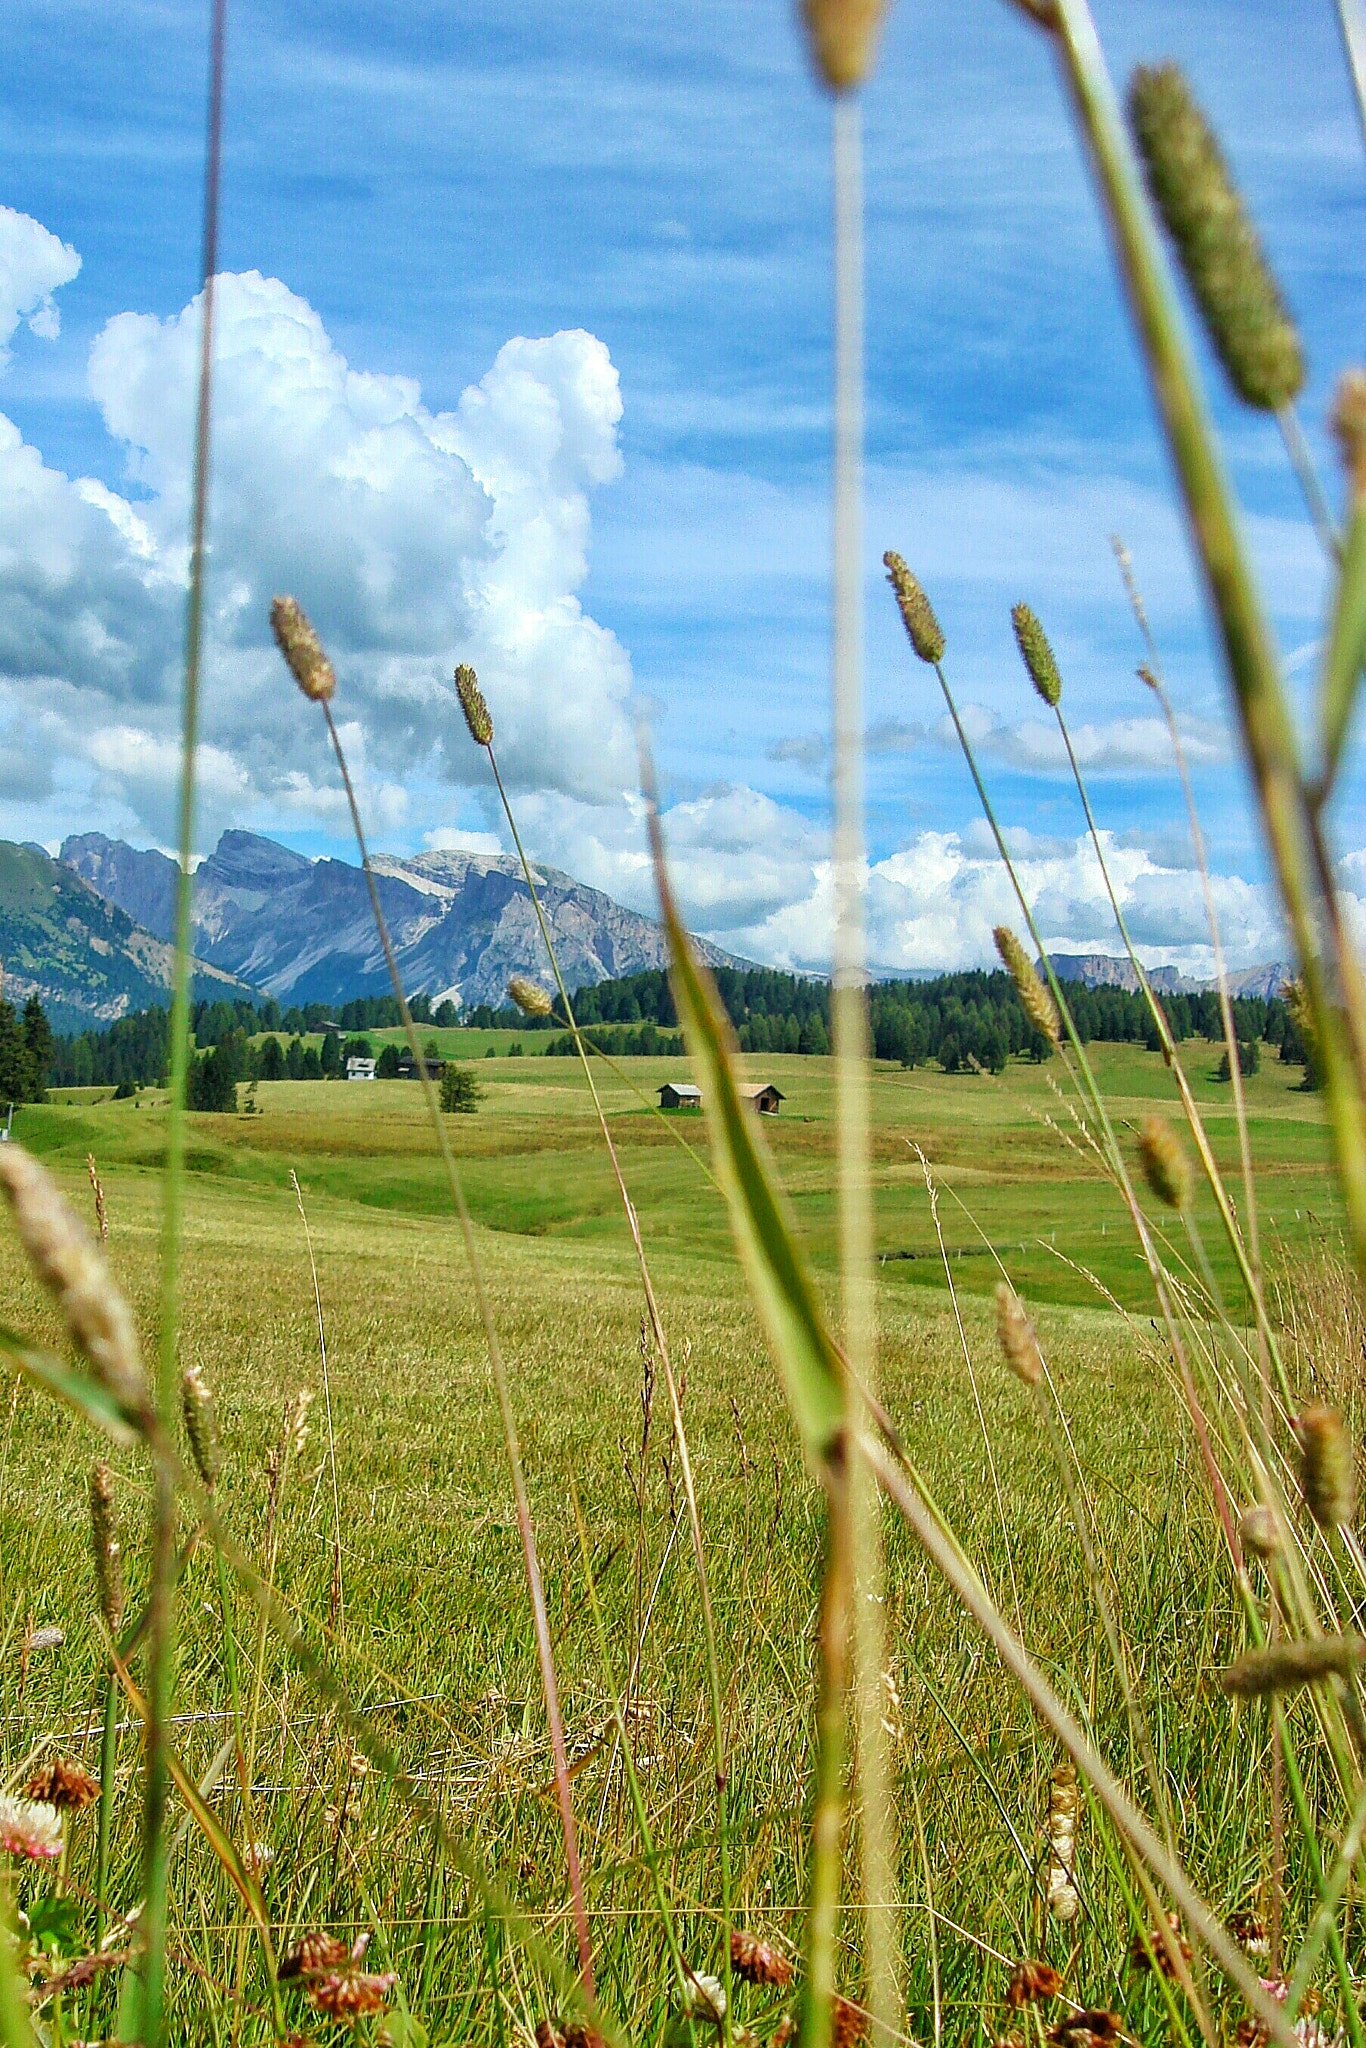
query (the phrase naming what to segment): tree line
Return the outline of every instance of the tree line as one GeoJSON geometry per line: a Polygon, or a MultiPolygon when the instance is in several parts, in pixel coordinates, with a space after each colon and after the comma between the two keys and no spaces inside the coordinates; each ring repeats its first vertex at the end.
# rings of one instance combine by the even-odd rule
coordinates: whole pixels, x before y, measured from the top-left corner
{"type": "MultiPolygon", "coordinates": [[[[227,1103],[238,1080],[328,1079],[343,1074],[348,1056],[373,1054],[364,1031],[392,1028],[401,1021],[394,997],[365,997],[340,1006],[214,1001],[197,1003],[191,1015],[197,1053],[189,1084],[193,1107],[227,1103]]],[[[972,970],[925,979],[877,982],[869,993],[874,1056],[909,1067],[935,1062],[946,1071],[1001,1071],[1010,1057],[1045,1060],[1052,1049],[1029,1021],[1005,972],[972,970]]],[[[0,1092],[24,1101],[43,1085],[111,1085],[126,1091],[165,1080],[169,1042],[167,1013],[158,1007],[93,1031],[54,1040],[35,997],[20,1020],[0,1003],[0,1092]],[[39,1032],[46,1032],[39,1060],[27,1032],[39,1032]]],[[[825,982],[768,969],[721,969],[714,976],[743,1051],[820,1055],[829,1051],[830,989],[825,982]]],[[[654,970],[579,988],[572,998],[578,1022],[613,1056],[668,1056],[683,1050],[667,974],[654,970]]],[[[1068,999],[1081,1041],[1131,1042],[1159,1049],[1158,1030],[1143,996],[1120,988],[1067,984],[1068,999]]],[[[1283,1000],[1239,996],[1232,1003],[1243,1072],[1253,1072],[1262,1045],[1305,1070],[1305,1085],[1316,1085],[1312,1056],[1283,1000]]],[[[463,1012],[418,993],[411,1001],[416,1023],[550,1033],[546,1054],[572,1055],[573,1042],[559,1017],[529,1018],[512,1006],[476,1005],[463,1012]]],[[[1174,1038],[1222,1042],[1224,1028],[1215,992],[1162,996],[1161,1002],[1174,1038]]],[[[396,1072],[400,1048],[381,1048],[377,1071],[396,1072]]]]}

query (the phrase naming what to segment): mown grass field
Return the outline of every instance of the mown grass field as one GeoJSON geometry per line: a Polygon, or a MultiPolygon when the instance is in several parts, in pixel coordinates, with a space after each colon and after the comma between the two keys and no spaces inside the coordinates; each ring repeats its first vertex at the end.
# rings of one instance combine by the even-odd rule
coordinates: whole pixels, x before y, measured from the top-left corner
{"type": "MultiPolygon", "coordinates": [[[[379,1726],[562,1962],[573,1955],[544,1721],[505,1460],[471,1288],[414,1084],[260,1084],[258,1116],[192,1118],[183,1352],[217,1391],[227,1461],[219,1492],[229,1522],[326,1646],[379,1726]],[[315,1303],[291,1168],[303,1185],[318,1262],[336,1446],[344,1605],[327,1636],[334,1507],[315,1303]],[[315,1395],[297,1456],[285,1415],[302,1387],[315,1395]]],[[[1032,1303],[1091,1485],[1111,1596],[1141,1661],[1144,1694],[1192,1877],[1225,1910],[1257,1899],[1268,1869],[1266,1736],[1212,1682],[1242,1640],[1235,1599],[1122,1210],[1060,1095],[1058,1063],[991,1079],[882,1068],[874,1081],[882,1387],[929,1480],[996,1598],[1122,1772],[1133,1762],[1078,1552],[1035,1413],[998,1361],[988,1300],[998,1255],[1032,1303]],[[970,1357],[960,1344],[914,1142],[933,1163],[970,1357]]],[[[642,1460],[641,1300],[625,1230],[577,1065],[522,1057],[477,1063],[486,1094],[477,1116],[451,1119],[509,1359],[564,1691],[603,2002],[632,2040],[659,2040],[672,2006],[667,1951],[646,1856],[604,1726],[633,1669],[631,1735],[666,1897],[692,1967],[716,1971],[720,1902],[716,1806],[697,1593],[662,1387],[642,1460]],[[576,1523],[577,1501],[606,1621],[606,1662],[595,1630],[576,1523]]],[[[718,1194],[678,1137],[707,1157],[700,1117],[657,1118],[605,1071],[601,1081],[687,1389],[685,1407],[721,1637],[737,1919],[799,1948],[822,1515],[738,1275],[718,1194]]],[[[1140,2039],[1168,2038],[1158,1989],[1123,1969],[1129,1934],[1103,1828],[1082,1819],[1083,1916],[1072,1931],[1046,1922],[1039,1889],[1048,1776],[1059,1755],[899,1525],[889,1518],[886,1617],[909,2035],[918,2040],[997,2040],[1010,1963],[1050,1953],[1081,2001],[1117,2006],[1140,2039]]],[[[429,1830],[400,1807],[240,1601],[232,1619],[243,1668],[260,1679],[251,1817],[221,1770],[209,1796],[240,1837],[270,1846],[266,1898],[283,1942],[306,1925],[362,1930],[430,2040],[526,2041],[556,2001],[536,1952],[435,1856],[429,1830]]],[[[101,1658],[84,1502],[93,1433],[25,1390],[0,1409],[0,1757],[11,1784],[44,1739],[94,1763],[101,1658]],[[32,1629],[61,1627],[61,1648],[24,1654],[32,1629]]],[[[88,1101],[21,1111],[15,1128],[90,1214],[86,1154],[96,1156],[108,1203],[111,1257],[152,1343],[165,1108],[150,1090],[136,1104],[88,1101]]],[[[175,2040],[270,2039],[263,1975],[235,1897],[192,1826],[179,1837],[174,1875],[175,2040]]],[[[1248,1085],[1265,1225],[1291,1259],[1334,1237],[1336,1215],[1317,1101],[1272,1063],[1248,1085]]],[[[788,1095],[767,1131],[823,1277],[833,1276],[831,1066],[817,1058],[753,1058],[744,1064],[788,1095]]],[[[225,1733],[223,1630],[211,1560],[201,1552],[182,1582],[179,1747],[190,1770],[209,1775],[225,1733]]],[[[1159,1057],[1127,1047],[1093,1047],[1114,1118],[1131,1122],[1175,1093],[1159,1057]]],[[[135,1901],[137,1725],[125,1716],[114,1903],[135,1901]]],[[[6,1323],[56,1339],[49,1312],[6,1232],[0,1240],[6,1323]]],[[[1234,1177],[1237,1136],[1211,1048],[1186,1048],[1222,1163],[1234,1177]]],[[[146,1471],[117,1459],[132,1594],[145,1584],[146,1471]]],[[[92,1853],[88,1816],[75,1821],[70,1881],[87,1912],[92,1853]]],[[[68,2008],[89,2037],[112,2024],[108,1983],[68,2008]]],[[[844,1920],[843,1983],[860,1990],[858,1901],[844,1920]]],[[[739,2013],[762,2037],[781,2008],[747,1991],[739,2013]]],[[[683,1063],[633,1061],[631,1075],[648,1095],[683,1063]]]]}

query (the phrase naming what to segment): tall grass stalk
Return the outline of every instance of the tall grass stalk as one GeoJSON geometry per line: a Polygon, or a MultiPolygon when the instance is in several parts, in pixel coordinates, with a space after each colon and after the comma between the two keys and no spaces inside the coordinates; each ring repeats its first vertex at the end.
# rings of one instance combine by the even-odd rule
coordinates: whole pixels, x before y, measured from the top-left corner
{"type": "Polygon", "coordinates": [[[582,1984],[591,1999],[594,1994],[593,1956],[583,1885],[555,1667],[538,1552],[506,1368],[464,1190],[430,1073],[425,1063],[372,870],[357,800],[330,704],[324,697],[321,705],[346,795],[376,926],[452,1196],[469,1265],[490,1362],[513,1486],[516,1513],[523,1552],[550,1737],[582,1984]]]}
{"type": "MultiPolygon", "coordinates": [[[[863,437],[864,279],[861,103],[856,92],[836,95],[832,107],[834,289],[833,610],[832,682],[834,923],[830,998],[835,1078],[837,1221],[844,1344],[857,1383],[877,1393],[873,1194],[870,1162],[869,1029],[864,921],[865,853],[863,754],[863,437]]],[[[881,1679],[886,1664],[880,1505],[865,1469],[856,1462],[830,1504],[832,1516],[850,1516],[858,1781],[867,2003],[875,2026],[891,2037],[902,2031],[892,1904],[897,1892],[887,1814],[890,1807],[881,1679]]]]}
{"type": "Polygon", "coordinates": [[[714,1757],[721,1892],[722,1976],[726,1994],[722,2033],[729,2044],[733,2026],[730,1939],[732,1914],[727,1761],[723,1698],[713,1603],[695,1482],[677,1380],[672,1365],[665,1327],[643,1242],[637,1210],[630,1195],[535,880],[498,765],[491,726],[483,743],[537,919],[538,927],[585,1078],[623,1208],[636,1257],[651,1333],[664,1373],[673,1433],[678,1450],[702,1612],[714,1757]]]}
{"type": "MultiPolygon", "coordinates": [[[[169,1433],[176,1404],[181,1261],[184,1219],[185,1096],[188,1070],[196,756],[198,743],[212,404],[215,281],[217,265],[227,0],[212,0],[202,252],[202,311],[193,467],[189,586],[186,610],[178,832],[179,868],[177,879],[163,1226],[158,1396],[163,1426],[169,1433]]],[[[168,1786],[167,1729],[174,1691],[174,1490],[162,1460],[155,1461],[154,1508],[143,1839],[143,1983],[140,2037],[146,2048],[158,2048],[165,2035],[165,1956],[168,1878],[165,1831],[168,1786]]]]}
{"type": "Polygon", "coordinates": [[[328,1365],[326,1335],[319,1280],[308,1218],[297,1173],[291,1167],[290,1176],[304,1232],[315,1303],[328,1440],[328,1456],[333,1506],[333,1545],[332,1574],[329,1595],[329,1627],[334,1630],[340,1628],[343,1620],[344,1594],[340,1524],[340,1505],[336,1458],[336,1441],[328,1365]]]}

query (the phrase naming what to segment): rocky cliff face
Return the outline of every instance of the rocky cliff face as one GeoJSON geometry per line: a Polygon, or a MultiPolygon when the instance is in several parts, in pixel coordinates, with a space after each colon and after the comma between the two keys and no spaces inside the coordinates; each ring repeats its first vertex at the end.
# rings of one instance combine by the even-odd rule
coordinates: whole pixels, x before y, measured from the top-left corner
{"type": "MultiPolygon", "coordinates": [[[[194,891],[195,946],[199,956],[288,1002],[341,1002],[352,996],[388,992],[389,980],[361,869],[340,860],[311,861],[259,835],[230,830],[196,872],[194,891]]],[[[502,1001],[510,973],[548,973],[531,898],[515,858],[440,851],[406,860],[379,857],[374,864],[378,889],[408,990],[469,1003],[502,1001]]],[[[571,987],[666,965],[666,946],[660,926],[557,870],[540,868],[537,885],[567,983],[571,987]]],[[[174,862],[89,833],[65,842],[61,856],[95,887],[168,938],[171,934],[174,862]]],[[[704,944],[700,952],[715,965],[730,957],[704,944]]]]}
{"type": "MultiPolygon", "coordinates": [[[[71,1032],[104,1026],[124,1015],[156,1005],[169,1005],[173,951],[164,939],[96,889],[70,866],[54,860],[41,847],[0,842],[0,950],[6,999],[20,1003],[36,991],[56,1031],[71,1032]]],[[[255,993],[229,973],[200,965],[196,967],[194,984],[196,996],[249,997],[255,993]]]]}
{"type": "MultiPolygon", "coordinates": [[[[1098,954],[1072,955],[1053,954],[1052,963],[1059,980],[1081,982],[1091,987],[1114,986],[1132,993],[1138,990],[1138,978],[1128,957],[1098,954]]],[[[1253,997],[1270,997],[1278,995],[1283,984],[1294,977],[1295,970],[1285,962],[1269,962],[1229,972],[1228,981],[1231,994],[1253,997]]],[[[1217,986],[1213,979],[1191,979],[1172,966],[1160,966],[1149,970],[1149,981],[1158,993],[1201,993],[1217,986]]]]}

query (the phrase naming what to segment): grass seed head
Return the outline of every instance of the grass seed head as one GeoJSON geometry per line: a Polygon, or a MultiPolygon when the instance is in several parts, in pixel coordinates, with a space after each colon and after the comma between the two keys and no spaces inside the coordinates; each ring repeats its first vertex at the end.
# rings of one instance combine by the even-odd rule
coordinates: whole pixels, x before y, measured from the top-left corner
{"type": "Polygon", "coordinates": [[[487,747],[491,745],[494,735],[493,722],[473,668],[465,663],[455,668],[454,677],[455,686],[470,735],[476,745],[487,747]]]}
{"type": "Polygon", "coordinates": [[[99,1251],[45,1169],[16,1142],[0,1147],[0,1183],[9,1199],[20,1239],[38,1276],[53,1295],[64,1318],[72,1342],[108,1391],[130,1412],[146,1413],[147,1395],[138,1342],[130,1310],[99,1251]]]}
{"type": "Polygon", "coordinates": [[[1274,412],[1292,401],[1305,381],[1305,362],[1300,339],[1241,196],[1233,182],[1216,137],[1178,65],[1170,63],[1136,69],[1129,90],[1130,121],[1151,194],[1201,312],[1210,339],[1239,395],[1253,407],[1274,412]]]}
{"type": "Polygon", "coordinates": [[[1337,386],[1331,424],[1355,500],[1366,498],[1366,370],[1355,368],[1344,372],[1337,386]]]}
{"type": "Polygon", "coordinates": [[[1104,2048],[1123,2037],[1124,2023],[1121,2016],[1107,2009],[1086,2009],[1068,2016],[1052,2028],[1046,2038],[1051,2048],[1104,2048]]]}
{"type": "Polygon", "coordinates": [[[810,42],[811,54],[822,79],[833,92],[843,93],[861,85],[872,65],[878,31],[887,0],[801,0],[801,10],[810,42]]]}
{"type": "Polygon", "coordinates": [[[1152,1967],[1152,1957],[1156,1958],[1156,1968],[1170,1980],[1175,1980],[1178,1974],[1171,1952],[1172,1946],[1187,1966],[1191,1963],[1193,1952],[1182,1928],[1179,1916],[1169,1911],[1166,1916],[1170,1939],[1170,1945],[1160,1929],[1149,1929],[1146,1946],[1142,1936],[1136,1934],[1129,1949],[1129,1964],[1134,1971],[1145,1972],[1152,1967]]]}
{"type": "Polygon", "coordinates": [[[308,1930],[283,1957],[278,1968],[278,1976],[283,1980],[339,1970],[350,1960],[350,1951],[343,1940],[319,1930],[308,1930]]]}
{"type": "Polygon", "coordinates": [[[1190,1202],[1192,1190],[1192,1174],[1188,1155],[1173,1128],[1161,1117],[1153,1115],[1145,1119],[1140,1132],[1140,1156],[1144,1174],[1151,1191],[1159,1201],[1178,1212],[1184,1211],[1190,1202]]]}
{"type": "Polygon", "coordinates": [[[101,1613],[111,1634],[117,1635],[123,1618],[124,1604],[121,1540],[114,1498],[112,1469],[105,1461],[99,1461],[92,1468],[89,1487],[92,1547],[97,1577],[101,1613]]]}
{"type": "Polygon", "coordinates": [[[1029,1386],[1037,1386],[1043,1378],[1043,1361],[1035,1333],[1029,1318],[1018,1296],[1005,1280],[998,1282],[995,1292],[998,1340],[1007,1365],[1020,1381],[1029,1386]]]}
{"type": "Polygon", "coordinates": [[[604,2038],[592,2024],[580,2017],[566,2021],[564,2028],[564,2040],[565,2048],[608,2048],[604,2038]]]}
{"type": "Polygon", "coordinates": [[[537,2022],[535,2030],[535,2040],[538,2048],[564,2048],[564,2037],[549,2019],[544,2018],[537,2022]]]}
{"type": "Polygon", "coordinates": [[[1229,1934],[1250,1955],[1259,1959],[1270,1956],[1270,1943],[1266,1923],[1261,1914],[1254,1909],[1242,1909],[1230,1915],[1227,1925],[1229,1934]]]}
{"type": "Polygon", "coordinates": [[[94,1803],[100,1797],[101,1783],[78,1763],[59,1757],[50,1761],[29,1780],[25,1788],[26,1798],[61,1810],[78,1811],[94,1803]]]}
{"type": "Polygon", "coordinates": [[[1021,1963],[1012,1974],[1006,1993],[1007,2004],[1015,2010],[1051,1999],[1059,1993],[1062,1987],[1062,1979],[1057,1970],[1046,1962],[1033,1960],[1021,1963]]]}
{"type": "Polygon", "coordinates": [[[1349,1677],[1366,1659],[1366,1643],[1359,1636],[1347,1634],[1282,1641],[1268,1648],[1248,1652],[1220,1674],[1219,1681],[1224,1690],[1237,1697],[1256,1698],[1286,1692],[1335,1674],[1349,1677]]]}
{"type": "Polygon", "coordinates": [[[1264,1505],[1257,1505],[1248,1509],[1241,1518],[1239,1528],[1240,1539],[1245,1549],[1263,1559],[1270,1558],[1281,1549],[1280,1531],[1274,1513],[1264,1505]]]}
{"type": "Polygon", "coordinates": [[[1301,1486],[1306,1505],[1321,1529],[1328,1530],[1351,1523],[1355,1502],[1352,1447],[1339,1413],[1324,1403],[1312,1403],[1302,1410],[1295,1425],[1301,1451],[1301,1486]]]}
{"type": "Polygon", "coordinates": [[[62,1848],[61,1816],[51,1804],[0,1794],[0,1851],[34,1861],[53,1860],[59,1856],[62,1848]]]}
{"type": "Polygon", "coordinates": [[[1006,924],[994,928],[994,939],[998,953],[1015,986],[1019,998],[1029,1020],[1056,1048],[1061,1043],[1061,1023],[1051,992],[1045,987],[1017,935],[1006,924]]]}
{"type": "Polygon", "coordinates": [[[733,1973],[750,1983],[785,1990],[791,1984],[794,1972],[791,1961],[771,1944],[750,1933],[737,1929],[731,1933],[731,1964],[733,1973]]]}
{"type": "Polygon", "coordinates": [[[310,1984],[309,1995],[315,2007],[327,2017],[345,2023],[352,2023],[360,2017],[382,2010],[397,1979],[394,1972],[372,1974],[347,1970],[323,1976],[310,1984]]]}
{"type": "Polygon", "coordinates": [[[1147,663],[1141,663],[1136,670],[1136,675],[1155,695],[1160,693],[1160,684],[1157,676],[1147,663]]]}
{"type": "Polygon", "coordinates": [[[863,2009],[841,1996],[836,1995],[833,2001],[831,2020],[831,2038],[832,2048],[854,2048],[866,2037],[868,2030],[868,2015],[863,2009]]]}
{"type": "Polygon", "coordinates": [[[547,1016],[551,1013],[553,1005],[551,996],[541,985],[527,977],[515,975],[510,978],[508,985],[508,994],[517,1007],[525,1014],[536,1017],[547,1016]]]}
{"type": "Polygon", "coordinates": [[[1057,708],[1062,692],[1062,683],[1051,646],[1037,616],[1027,604],[1017,603],[1012,609],[1012,623],[1019,652],[1038,695],[1051,708],[1057,708]]]}
{"type": "Polygon", "coordinates": [[[907,634],[918,657],[928,665],[935,666],[942,660],[946,646],[945,637],[927,595],[900,555],[889,549],[883,557],[888,579],[896,598],[907,634]]]}
{"type": "Polygon", "coordinates": [[[102,1184],[94,1155],[87,1154],[87,1170],[94,1199],[98,1229],[101,1242],[107,1242],[109,1233],[107,1212],[102,1184]]]}
{"type": "Polygon", "coordinates": [[[1075,1765],[1065,1760],[1055,1768],[1051,1776],[1047,1828],[1049,1859],[1047,1886],[1047,1904],[1054,1917],[1065,1923],[1075,1919],[1080,1909],[1080,1898],[1075,1883],[1076,1831],[1080,1805],[1075,1765]]]}
{"type": "Polygon", "coordinates": [[[273,598],[270,616],[275,639],[290,670],[304,695],[312,702],[328,702],[336,691],[336,675],[316,631],[297,600],[288,594],[273,598]]]}
{"type": "Polygon", "coordinates": [[[182,1376],[182,1410],[185,1429],[194,1463],[205,1486],[212,1489],[221,1469],[221,1457],[212,1395],[198,1367],[192,1366],[182,1376]]]}

